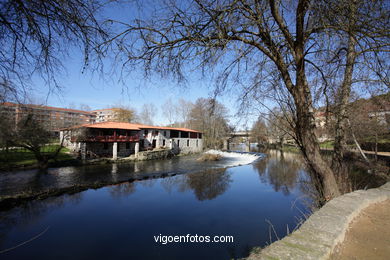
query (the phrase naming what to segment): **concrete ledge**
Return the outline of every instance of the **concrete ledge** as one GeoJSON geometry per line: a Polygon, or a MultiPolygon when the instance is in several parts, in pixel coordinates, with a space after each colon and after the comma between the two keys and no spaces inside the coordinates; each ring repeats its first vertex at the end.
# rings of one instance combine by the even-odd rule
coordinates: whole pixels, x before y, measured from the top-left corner
{"type": "Polygon", "coordinates": [[[247,259],[309,259],[329,259],[330,256],[337,244],[343,241],[347,230],[351,221],[364,209],[372,204],[382,202],[390,198],[390,181],[379,188],[364,190],[359,190],[333,199],[318,211],[311,215],[301,227],[290,235],[280,240],[273,243],[269,246],[263,249],[257,249],[251,253],[247,259]]]}

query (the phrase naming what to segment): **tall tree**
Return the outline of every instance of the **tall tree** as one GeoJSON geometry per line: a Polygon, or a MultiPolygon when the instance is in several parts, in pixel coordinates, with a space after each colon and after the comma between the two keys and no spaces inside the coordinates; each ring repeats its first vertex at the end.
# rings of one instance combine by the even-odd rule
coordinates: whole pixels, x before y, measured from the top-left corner
{"type": "Polygon", "coordinates": [[[260,116],[257,121],[253,124],[251,131],[251,138],[253,138],[253,141],[258,143],[259,145],[268,141],[268,131],[267,126],[264,120],[263,120],[260,116]]]}
{"type": "Polygon", "coordinates": [[[136,115],[134,110],[130,108],[122,107],[118,107],[120,108],[114,108],[114,116],[112,119],[112,121],[119,122],[134,122],[136,119],[136,115]]]}
{"type": "Polygon", "coordinates": [[[140,113],[139,111],[139,116],[138,121],[141,123],[148,125],[153,125],[154,123],[154,119],[156,115],[158,112],[157,107],[153,104],[144,104],[142,107],[140,113]]]}
{"type": "Polygon", "coordinates": [[[194,129],[202,132],[204,137],[204,143],[205,147],[214,148],[221,148],[223,138],[227,137],[230,131],[227,118],[227,110],[225,106],[213,99],[209,98],[199,98],[192,107],[192,108],[189,114],[188,125],[191,129],[194,129]]]}
{"type": "Polygon", "coordinates": [[[168,125],[173,125],[175,121],[177,121],[175,110],[175,106],[172,100],[172,99],[169,98],[161,107],[161,114],[167,119],[168,123],[168,125]]]}
{"type": "Polygon", "coordinates": [[[315,83],[322,78],[311,78],[311,71],[321,71],[316,62],[319,45],[317,40],[318,35],[327,32],[326,28],[315,21],[320,9],[327,1],[300,0],[296,1],[260,0],[225,0],[209,1],[197,0],[189,2],[175,0],[162,3],[161,8],[156,8],[156,15],[149,15],[128,24],[127,28],[113,39],[126,58],[126,66],[144,64],[147,72],[154,70],[165,76],[171,74],[181,81],[184,76],[183,66],[201,66],[204,72],[208,69],[220,72],[217,82],[217,92],[227,86],[229,81],[245,87],[246,92],[271,86],[281,92],[291,101],[289,105],[293,113],[293,121],[294,137],[310,170],[318,181],[323,197],[329,199],[341,194],[334,171],[322,157],[315,132],[314,111],[315,83]]]}
{"type": "Polygon", "coordinates": [[[332,167],[337,175],[339,183],[344,183],[348,173],[343,163],[344,155],[347,150],[346,141],[350,126],[348,122],[348,107],[351,100],[351,93],[353,86],[359,84],[365,87],[358,92],[371,91],[375,89],[380,89],[384,86],[389,87],[389,77],[388,73],[389,63],[388,51],[390,46],[389,37],[389,10],[386,1],[345,0],[339,1],[320,1],[314,11],[318,30],[324,30],[319,36],[321,48],[317,51],[322,58],[316,66],[321,67],[322,75],[327,78],[329,85],[323,90],[325,94],[330,91],[333,99],[331,114],[335,120],[334,134],[335,140],[332,167]]]}

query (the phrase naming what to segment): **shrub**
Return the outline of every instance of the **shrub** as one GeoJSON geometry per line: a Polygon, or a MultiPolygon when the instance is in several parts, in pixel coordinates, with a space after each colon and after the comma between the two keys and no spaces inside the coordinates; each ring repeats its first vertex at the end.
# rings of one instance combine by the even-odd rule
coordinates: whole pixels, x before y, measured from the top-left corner
{"type": "Polygon", "coordinates": [[[221,159],[222,157],[222,156],[218,154],[214,154],[206,153],[201,156],[201,157],[196,160],[201,161],[217,161],[221,159]]]}

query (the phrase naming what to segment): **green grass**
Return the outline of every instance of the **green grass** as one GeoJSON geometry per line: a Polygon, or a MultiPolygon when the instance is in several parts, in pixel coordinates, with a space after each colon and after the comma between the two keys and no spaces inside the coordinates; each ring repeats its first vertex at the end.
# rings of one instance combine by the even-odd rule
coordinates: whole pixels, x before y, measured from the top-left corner
{"type": "Polygon", "coordinates": [[[298,152],[300,151],[298,147],[286,145],[284,145],[282,150],[285,152],[298,152]]]}
{"type": "Polygon", "coordinates": [[[333,149],[334,145],[334,142],[332,141],[326,141],[322,143],[320,143],[320,148],[333,149]]]}
{"type": "MultiPolygon", "coordinates": [[[[37,162],[34,155],[31,151],[23,148],[17,148],[13,149],[9,149],[8,153],[4,150],[0,151],[0,168],[2,168],[1,166],[12,167],[24,166],[28,166],[35,165],[37,162]]],[[[55,161],[64,161],[74,159],[69,153],[69,149],[65,148],[62,148],[55,161]]],[[[44,153],[53,153],[60,145],[47,145],[40,150],[44,153]]],[[[54,160],[49,161],[53,162],[54,160]]]]}
{"type": "MultiPolygon", "coordinates": [[[[386,135],[382,136],[378,136],[378,143],[390,143],[390,137],[389,135],[386,135]]],[[[368,137],[363,140],[366,142],[372,142],[374,143],[376,138],[374,137],[376,136],[370,136],[372,137],[368,137]]]]}

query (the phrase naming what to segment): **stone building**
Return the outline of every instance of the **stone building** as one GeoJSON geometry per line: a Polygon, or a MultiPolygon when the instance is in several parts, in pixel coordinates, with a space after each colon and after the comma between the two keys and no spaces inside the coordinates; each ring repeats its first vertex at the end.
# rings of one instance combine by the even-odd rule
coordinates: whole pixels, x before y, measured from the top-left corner
{"type": "Polygon", "coordinates": [[[115,159],[118,157],[127,157],[133,154],[137,155],[139,151],[150,150],[158,148],[163,148],[171,150],[175,153],[193,153],[202,151],[203,145],[202,132],[184,128],[162,127],[120,122],[102,122],[93,124],[86,124],[60,130],[60,139],[64,139],[64,145],[76,152],[80,152],[81,157],[111,157],[115,159]]]}

